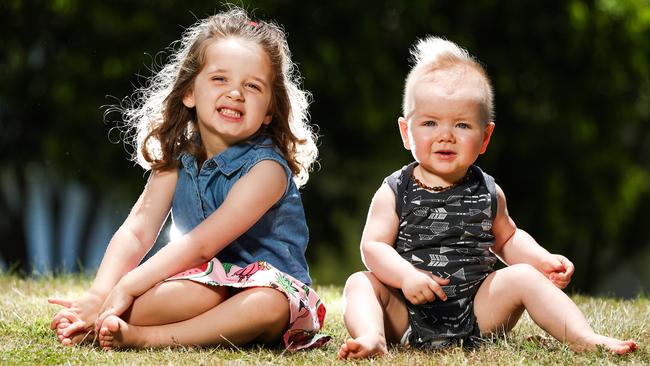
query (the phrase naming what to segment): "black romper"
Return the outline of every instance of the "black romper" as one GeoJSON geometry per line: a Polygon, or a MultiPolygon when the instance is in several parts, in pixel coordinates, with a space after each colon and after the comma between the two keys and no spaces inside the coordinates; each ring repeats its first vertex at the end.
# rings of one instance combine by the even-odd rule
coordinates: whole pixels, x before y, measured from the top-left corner
{"type": "Polygon", "coordinates": [[[436,300],[415,306],[406,299],[410,329],[407,342],[414,347],[438,349],[452,344],[472,346],[479,340],[480,332],[473,310],[474,297],[484,279],[492,272],[497,259],[489,249],[494,243],[492,226],[497,210],[496,188],[493,178],[476,166],[472,165],[469,181],[444,192],[431,192],[421,188],[411,178],[412,172],[417,163],[413,163],[395,172],[384,181],[395,191],[399,228],[395,248],[398,253],[417,268],[429,271],[435,275],[450,280],[449,284],[441,287],[447,296],[447,301],[436,300]]]}

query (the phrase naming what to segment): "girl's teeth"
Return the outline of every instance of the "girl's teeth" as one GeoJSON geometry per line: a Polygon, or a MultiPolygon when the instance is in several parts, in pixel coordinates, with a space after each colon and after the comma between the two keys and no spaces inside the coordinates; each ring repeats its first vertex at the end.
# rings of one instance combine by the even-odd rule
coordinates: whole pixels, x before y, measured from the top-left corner
{"type": "Polygon", "coordinates": [[[227,116],[232,117],[238,118],[241,117],[241,113],[230,109],[225,109],[225,108],[221,110],[221,113],[227,116]]]}

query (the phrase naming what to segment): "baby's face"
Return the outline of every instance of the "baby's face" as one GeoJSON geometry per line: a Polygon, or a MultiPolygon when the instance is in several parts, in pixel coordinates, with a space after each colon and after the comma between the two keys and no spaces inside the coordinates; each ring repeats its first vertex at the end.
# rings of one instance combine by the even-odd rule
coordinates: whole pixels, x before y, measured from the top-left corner
{"type": "Polygon", "coordinates": [[[399,119],[400,130],[405,147],[411,151],[416,161],[420,163],[421,168],[441,179],[439,184],[451,184],[464,176],[467,170],[486,149],[495,123],[486,123],[486,116],[483,99],[481,80],[476,72],[466,67],[456,67],[451,69],[440,70],[423,76],[412,84],[412,111],[404,118],[399,119]]]}

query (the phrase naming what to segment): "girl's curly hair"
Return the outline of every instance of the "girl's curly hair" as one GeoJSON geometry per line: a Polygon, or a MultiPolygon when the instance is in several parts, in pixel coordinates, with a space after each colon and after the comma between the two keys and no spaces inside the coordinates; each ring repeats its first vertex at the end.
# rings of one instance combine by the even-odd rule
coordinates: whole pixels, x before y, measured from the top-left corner
{"type": "Polygon", "coordinates": [[[269,58],[273,72],[271,109],[274,117],[263,133],[268,134],[287,162],[299,187],[308,180],[310,170],[317,157],[316,136],[309,122],[308,109],[310,94],[300,88],[300,76],[293,63],[284,31],[272,22],[252,21],[243,9],[234,7],[228,11],[200,20],[184,32],[182,38],[169,46],[172,53],[167,64],[151,77],[143,88],[139,89],[117,109],[121,111],[130,134],[127,140],[136,148],[132,159],[145,169],[170,170],[178,167],[178,155],[183,151],[189,152],[201,162],[207,159],[205,148],[196,136],[198,132],[195,109],[186,107],[183,103],[183,98],[192,86],[195,78],[204,65],[206,48],[216,40],[227,38],[237,38],[251,41],[261,46],[269,58]]]}

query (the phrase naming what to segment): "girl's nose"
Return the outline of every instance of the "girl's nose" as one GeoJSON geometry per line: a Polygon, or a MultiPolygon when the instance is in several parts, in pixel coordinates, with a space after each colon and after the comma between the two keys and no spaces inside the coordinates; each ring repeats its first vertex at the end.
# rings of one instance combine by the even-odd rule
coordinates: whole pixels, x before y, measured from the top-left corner
{"type": "Polygon", "coordinates": [[[233,100],[243,100],[243,95],[239,89],[235,88],[228,92],[227,97],[233,100]]]}

